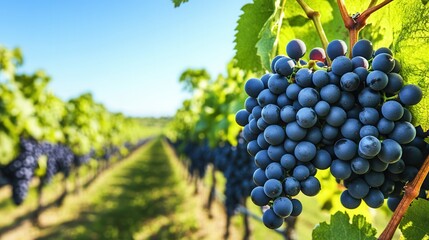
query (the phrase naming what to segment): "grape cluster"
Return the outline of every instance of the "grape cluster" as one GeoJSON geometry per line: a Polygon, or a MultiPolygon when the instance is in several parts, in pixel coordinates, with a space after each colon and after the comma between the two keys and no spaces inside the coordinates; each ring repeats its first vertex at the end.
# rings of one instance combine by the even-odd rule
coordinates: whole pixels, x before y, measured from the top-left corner
{"type": "Polygon", "coordinates": [[[65,177],[68,177],[69,175],[72,163],[73,163],[74,155],[70,148],[64,145],[60,144],[55,144],[44,142],[40,144],[44,155],[48,156],[47,157],[47,165],[46,174],[43,176],[42,180],[45,184],[50,182],[55,174],[59,173],[63,173],[65,177]]]}
{"type": "Polygon", "coordinates": [[[231,146],[230,151],[228,158],[224,158],[228,161],[227,166],[223,172],[226,179],[225,193],[225,204],[228,216],[234,215],[236,209],[239,205],[244,203],[245,199],[249,196],[254,184],[252,181],[252,174],[255,169],[255,165],[253,161],[253,157],[249,156],[247,152],[247,145],[245,141],[240,134],[238,137],[238,143],[236,147],[231,146]]]}
{"type": "Polygon", "coordinates": [[[278,56],[273,59],[271,65],[272,73],[265,74],[260,79],[252,78],[247,81],[244,90],[249,96],[245,102],[245,108],[237,112],[236,121],[243,128],[243,135],[248,143],[247,148],[249,154],[253,156],[258,167],[254,173],[253,178],[256,185],[251,194],[252,201],[258,206],[271,205],[263,214],[263,223],[270,228],[277,228],[281,226],[285,217],[299,215],[303,208],[299,200],[292,198],[301,192],[308,196],[314,196],[322,189],[319,181],[315,176],[317,169],[330,169],[332,175],[347,188],[341,195],[341,203],[348,208],[357,208],[363,201],[372,208],[380,207],[386,197],[402,195],[403,184],[413,179],[427,154],[427,146],[423,140],[424,136],[416,137],[416,129],[411,123],[412,115],[407,106],[416,105],[422,98],[422,91],[418,86],[410,84],[406,86],[400,74],[401,66],[388,48],[381,48],[374,51],[371,41],[359,40],[352,49],[352,59],[346,57],[347,46],[343,40],[335,40],[329,43],[326,53],[322,48],[311,49],[309,62],[302,59],[307,49],[303,41],[296,39],[288,43],[286,47],[287,56],[278,56]],[[332,61],[331,66],[327,66],[327,57],[332,61]]]}
{"type": "Polygon", "coordinates": [[[26,197],[28,193],[30,183],[34,175],[34,171],[38,165],[37,161],[42,154],[43,150],[40,144],[36,141],[32,139],[28,139],[20,138],[20,154],[6,166],[3,170],[4,175],[8,178],[12,186],[12,199],[16,205],[20,205],[26,197]]]}
{"type": "Polygon", "coordinates": [[[208,143],[203,144],[199,144],[192,142],[188,142],[185,147],[184,149],[184,153],[190,160],[190,162],[188,166],[188,171],[191,176],[198,176],[196,177],[202,178],[205,176],[208,164],[213,162],[214,155],[209,146],[208,143]]]}

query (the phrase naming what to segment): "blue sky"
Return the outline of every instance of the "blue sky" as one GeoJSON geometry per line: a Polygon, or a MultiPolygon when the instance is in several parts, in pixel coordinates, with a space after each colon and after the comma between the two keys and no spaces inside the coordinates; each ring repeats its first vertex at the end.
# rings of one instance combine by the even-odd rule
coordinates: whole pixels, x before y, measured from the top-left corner
{"type": "Polygon", "coordinates": [[[19,46],[23,52],[25,62],[22,71],[31,72],[42,68],[53,78],[49,88],[57,95],[65,100],[85,92],[92,92],[96,100],[103,103],[112,111],[120,111],[132,116],[159,116],[172,115],[186,96],[178,82],[181,72],[187,68],[205,68],[214,76],[225,71],[226,64],[234,55],[233,44],[236,22],[241,12],[240,8],[251,0],[192,0],[175,9],[170,0],[127,0],[123,1],[103,0],[82,0],[68,1],[46,0],[35,1],[29,0],[2,1],[0,9],[0,43],[10,48],[19,46]]]}

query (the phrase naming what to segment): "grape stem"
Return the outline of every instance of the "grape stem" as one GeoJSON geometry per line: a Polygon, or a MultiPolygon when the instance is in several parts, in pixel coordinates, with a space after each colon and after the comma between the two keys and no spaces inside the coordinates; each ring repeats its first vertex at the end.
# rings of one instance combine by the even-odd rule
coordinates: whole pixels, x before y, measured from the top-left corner
{"type": "MultiPolygon", "coordinates": [[[[313,10],[304,0],[297,0],[298,3],[304,11],[307,17],[312,20],[315,26],[317,32],[322,43],[323,47],[325,51],[325,53],[329,42],[326,35],[321,22],[321,14],[317,11],[313,10]]],[[[328,65],[329,66],[330,65],[330,61],[327,57],[328,65]]]]}
{"type": "Polygon", "coordinates": [[[417,174],[413,181],[406,184],[404,188],[405,192],[404,196],[393,214],[393,215],[388,224],[380,236],[378,240],[391,240],[400,222],[407,210],[411,203],[419,194],[421,186],[423,182],[428,174],[429,170],[429,154],[426,158],[424,163],[417,174]]]}
{"type": "MultiPolygon", "coordinates": [[[[345,5],[344,0],[337,0],[337,4],[343,20],[345,26],[349,31],[349,46],[351,50],[354,45],[357,41],[359,32],[364,28],[366,24],[366,20],[369,18],[371,14],[375,12],[394,0],[385,0],[379,4],[377,4],[378,0],[371,0],[371,1],[367,9],[363,12],[354,16],[350,16],[345,5]]],[[[351,51],[349,53],[351,58],[351,51]]]]}
{"type": "Polygon", "coordinates": [[[279,51],[278,50],[278,46],[279,38],[283,22],[284,14],[284,10],[286,2],[286,0],[282,0],[280,5],[280,12],[277,24],[277,32],[275,41],[273,45],[272,56],[276,56],[277,55],[279,51]]]}

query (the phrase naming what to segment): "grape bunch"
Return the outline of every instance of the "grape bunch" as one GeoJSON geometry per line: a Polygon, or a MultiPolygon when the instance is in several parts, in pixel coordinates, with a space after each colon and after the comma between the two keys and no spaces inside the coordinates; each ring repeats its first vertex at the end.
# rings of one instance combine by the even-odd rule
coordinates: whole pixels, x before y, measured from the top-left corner
{"type": "Polygon", "coordinates": [[[41,180],[46,184],[50,182],[55,174],[59,173],[63,173],[65,177],[69,177],[70,170],[74,159],[74,155],[71,149],[64,145],[60,144],[54,144],[47,142],[41,142],[41,146],[43,154],[47,156],[47,166],[46,173],[41,180]]]}
{"type": "Polygon", "coordinates": [[[188,171],[191,176],[197,176],[198,178],[202,178],[205,176],[208,164],[213,162],[214,155],[209,146],[207,142],[203,144],[199,144],[192,142],[188,142],[185,147],[184,152],[184,153],[190,160],[190,162],[188,166],[188,171]]]}
{"type": "Polygon", "coordinates": [[[5,167],[3,170],[4,175],[8,178],[12,186],[12,198],[15,204],[19,205],[23,202],[26,197],[28,193],[30,183],[34,175],[34,172],[38,165],[38,158],[42,155],[43,151],[42,147],[35,140],[31,139],[20,138],[20,152],[18,156],[7,165],[5,167]]]}
{"type": "Polygon", "coordinates": [[[308,62],[302,59],[306,52],[306,47],[303,41],[297,39],[289,42],[286,47],[287,56],[276,56],[271,63],[272,73],[265,74],[260,79],[252,78],[245,83],[245,91],[249,97],[245,100],[245,108],[236,113],[236,122],[243,127],[243,135],[247,142],[248,153],[253,156],[258,169],[254,172],[253,178],[256,185],[251,194],[252,201],[259,206],[269,205],[271,207],[263,213],[263,223],[270,228],[279,228],[287,216],[298,216],[302,210],[302,203],[293,197],[301,192],[308,196],[315,196],[321,189],[320,181],[314,176],[318,169],[329,169],[338,182],[342,182],[346,189],[341,195],[341,203],[346,207],[352,209],[358,207],[363,200],[369,207],[378,208],[383,204],[385,197],[402,197],[404,184],[414,178],[428,152],[424,134],[417,136],[416,128],[411,124],[412,115],[408,107],[417,104],[422,98],[422,91],[417,85],[405,85],[400,73],[401,65],[388,48],[380,48],[374,51],[371,41],[359,40],[352,49],[352,59],[346,57],[348,47],[343,40],[334,40],[328,44],[326,52],[321,48],[315,48],[310,51],[308,62]],[[329,67],[327,57],[333,62],[329,67]]]}
{"type": "Polygon", "coordinates": [[[225,192],[225,204],[228,216],[233,216],[237,207],[244,202],[249,195],[254,185],[252,181],[252,174],[255,169],[255,165],[253,161],[253,157],[249,156],[247,152],[247,145],[244,139],[241,135],[238,135],[238,143],[236,147],[231,146],[229,155],[227,159],[228,163],[226,168],[223,173],[226,179],[225,192]]]}

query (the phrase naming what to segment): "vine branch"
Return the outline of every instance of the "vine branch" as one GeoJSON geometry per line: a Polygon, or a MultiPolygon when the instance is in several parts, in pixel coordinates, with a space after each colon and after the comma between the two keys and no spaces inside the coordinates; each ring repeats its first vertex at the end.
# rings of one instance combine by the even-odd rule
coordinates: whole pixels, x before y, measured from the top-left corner
{"type": "Polygon", "coordinates": [[[281,30],[283,23],[284,13],[284,9],[286,2],[286,0],[282,0],[280,8],[280,13],[277,25],[277,32],[275,41],[273,45],[272,55],[273,57],[276,56],[279,51],[278,50],[278,46],[279,38],[281,31],[281,30]]]}
{"type": "MultiPolygon", "coordinates": [[[[304,11],[307,17],[312,20],[315,26],[317,32],[322,43],[324,49],[326,50],[329,42],[324,31],[321,21],[321,14],[317,11],[313,10],[304,0],[297,0],[298,3],[304,11]]],[[[327,63],[330,64],[330,62],[327,63]]]]}
{"type": "MultiPolygon", "coordinates": [[[[366,21],[370,16],[371,14],[380,9],[394,0],[385,0],[379,4],[377,4],[378,0],[371,0],[371,1],[367,9],[361,14],[357,13],[356,15],[350,16],[347,10],[345,5],[344,0],[337,0],[337,4],[343,20],[345,26],[349,31],[349,45],[350,49],[352,49],[358,38],[359,31],[363,29],[366,25],[366,21]]],[[[349,53],[351,56],[351,51],[349,53]]]]}
{"type": "Polygon", "coordinates": [[[424,163],[417,174],[413,181],[406,184],[404,188],[405,192],[404,196],[399,204],[396,209],[393,215],[388,224],[380,236],[378,240],[391,240],[400,222],[407,210],[411,203],[419,194],[421,186],[423,182],[428,174],[429,170],[429,154],[426,158],[424,163]]]}

